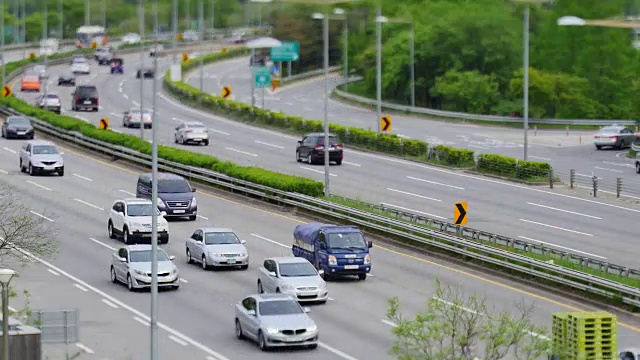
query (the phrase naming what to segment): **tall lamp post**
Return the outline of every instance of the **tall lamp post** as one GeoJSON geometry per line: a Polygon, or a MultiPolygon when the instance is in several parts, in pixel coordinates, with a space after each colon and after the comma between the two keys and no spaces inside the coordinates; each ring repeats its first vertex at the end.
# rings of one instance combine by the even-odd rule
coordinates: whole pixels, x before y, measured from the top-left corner
{"type": "Polygon", "coordinates": [[[349,36],[348,19],[347,14],[345,10],[340,8],[335,8],[332,13],[339,16],[335,17],[331,17],[330,20],[340,20],[344,21],[343,34],[344,32],[344,49],[343,58],[344,56],[343,63],[344,61],[343,68],[343,72],[344,76],[345,86],[348,86],[348,82],[349,72],[348,68],[349,42],[349,36]]]}
{"type": "Polygon", "coordinates": [[[16,271],[9,269],[0,269],[0,283],[2,287],[2,324],[3,328],[2,333],[2,360],[9,360],[9,316],[9,285],[12,278],[18,274],[16,271]]]}
{"type": "MultiPolygon", "coordinates": [[[[380,16],[375,20],[380,23],[391,23],[406,24],[410,25],[410,30],[409,34],[410,38],[409,48],[410,66],[410,92],[411,90],[410,101],[411,107],[415,107],[415,34],[414,21],[410,19],[400,18],[389,18],[382,16],[380,16]]],[[[381,82],[381,78],[377,81],[381,82]]],[[[381,52],[380,48],[377,50],[381,52]]]]}

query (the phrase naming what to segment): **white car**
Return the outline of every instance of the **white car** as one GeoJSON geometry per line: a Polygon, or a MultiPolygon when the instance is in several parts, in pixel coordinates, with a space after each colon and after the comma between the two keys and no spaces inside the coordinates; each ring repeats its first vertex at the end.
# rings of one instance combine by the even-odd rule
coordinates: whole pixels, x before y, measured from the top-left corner
{"type": "Polygon", "coordinates": [[[163,216],[167,214],[159,211],[157,207],[149,199],[133,198],[129,198],[115,201],[111,208],[108,223],[108,233],[111,240],[121,235],[125,244],[130,244],[142,241],[150,242],[152,234],[152,215],[154,211],[158,213],[157,220],[157,231],[159,243],[168,243],[169,239],[168,221],[163,216]]]}
{"type": "Polygon", "coordinates": [[[264,260],[263,266],[260,267],[257,281],[258,293],[281,293],[290,295],[300,302],[313,302],[326,303],[329,297],[326,283],[322,278],[322,270],[318,271],[309,261],[304,258],[298,257],[272,257],[264,260]]]}
{"type": "Polygon", "coordinates": [[[209,135],[207,127],[203,123],[199,122],[183,122],[175,128],[174,137],[175,143],[179,143],[184,145],[188,143],[201,144],[207,146],[209,143],[209,135]]]}
{"type": "Polygon", "coordinates": [[[141,42],[141,37],[139,34],[135,33],[128,33],[122,37],[122,42],[126,44],[135,44],[141,42]]]}
{"type": "MultiPolygon", "coordinates": [[[[131,108],[131,109],[123,113],[123,127],[129,128],[134,127],[140,128],[141,124],[141,115],[140,108],[131,108]]],[[[144,109],[143,122],[142,121],[144,128],[152,128],[152,119],[153,111],[150,109],[144,109]]]]}
{"type": "MultiPolygon", "coordinates": [[[[113,283],[121,282],[127,284],[128,289],[131,291],[144,288],[150,288],[152,280],[152,274],[151,270],[152,262],[152,249],[151,245],[130,245],[121,248],[113,253],[110,269],[110,278],[113,283]]],[[[158,249],[157,253],[158,266],[157,271],[159,287],[178,289],[180,285],[180,278],[179,271],[173,262],[175,256],[168,256],[164,250],[158,249]]]]}
{"type": "Polygon", "coordinates": [[[77,74],[90,74],[90,66],[86,59],[82,58],[77,58],[72,64],[70,69],[72,73],[77,74]]]}
{"type": "Polygon", "coordinates": [[[244,245],[246,241],[240,240],[237,236],[231,229],[223,228],[201,228],[196,230],[186,242],[186,255],[188,263],[200,262],[204,271],[211,267],[234,267],[238,266],[242,269],[247,269],[249,265],[249,257],[247,249],[244,245]]]}

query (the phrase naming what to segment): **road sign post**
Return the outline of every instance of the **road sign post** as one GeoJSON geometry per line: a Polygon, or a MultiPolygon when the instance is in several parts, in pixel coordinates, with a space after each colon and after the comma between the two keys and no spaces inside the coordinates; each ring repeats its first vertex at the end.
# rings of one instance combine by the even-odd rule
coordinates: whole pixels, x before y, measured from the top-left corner
{"type": "Polygon", "coordinates": [[[230,99],[232,96],[232,87],[230,86],[223,86],[221,90],[221,94],[224,99],[230,99]]]}
{"type": "Polygon", "coordinates": [[[300,45],[298,41],[283,41],[281,47],[275,47],[271,48],[270,53],[270,57],[271,61],[277,62],[282,61],[288,62],[295,61],[299,61],[300,55],[299,56],[300,45]]]}
{"type": "Polygon", "coordinates": [[[109,130],[109,122],[108,118],[101,118],[99,122],[99,128],[103,130],[109,130]]]}
{"type": "Polygon", "coordinates": [[[458,202],[454,204],[454,225],[467,225],[468,202],[464,201],[465,202],[458,202]]]}
{"type": "Polygon", "coordinates": [[[189,60],[189,56],[188,53],[187,54],[186,52],[182,54],[182,61],[185,62],[189,60]]]}
{"type": "Polygon", "coordinates": [[[268,88],[271,84],[270,72],[268,68],[266,67],[253,67],[253,71],[255,87],[258,88],[268,88]]]}
{"type": "Polygon", "coordinates": [[[383,132],[388,132],[392,130],[392,117],[390,116],[382,116],[380,120],[380,127],[383,132]]]}

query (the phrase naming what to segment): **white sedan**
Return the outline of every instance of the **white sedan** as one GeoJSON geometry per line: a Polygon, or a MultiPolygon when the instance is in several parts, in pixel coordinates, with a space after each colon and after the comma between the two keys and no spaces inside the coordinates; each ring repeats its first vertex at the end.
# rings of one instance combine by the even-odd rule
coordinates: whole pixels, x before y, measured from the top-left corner
{"type": "Polygon", "coordinates": [[[175,128],[174,137],[175,143],[179,143],[184,145],[189,143],[196,144],[202,144],[206,146],[209,144],[209,135],[207,127],[203,123],[199,122],[183,122],[175,128]]]}
{"type": "Polygon", "coordinates": [[[75,74],[90,74],[90,66],[86,59],[77,59],[72,63],[71,68],[71,72],[75,74]]]}

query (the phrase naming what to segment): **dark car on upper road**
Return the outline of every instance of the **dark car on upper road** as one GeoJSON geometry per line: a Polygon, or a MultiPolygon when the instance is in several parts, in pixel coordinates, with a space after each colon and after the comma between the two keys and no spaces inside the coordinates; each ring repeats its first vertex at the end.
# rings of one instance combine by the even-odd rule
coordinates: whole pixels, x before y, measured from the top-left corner
{"type": "Polygon", "coordinates": [[[76,76],[70,71],[65,71],[59,75],[58,78],[58,86],[66,85],[75,86],[76,84],[76,76]]]}
{"type": "MultiPolygon", "coordinates": [[[[309,164],[320,163],[324,163],[324,133],[307,133],[304,137],[298,144],[296,148],[296,160],[299,162],[305,161],[309,164]]],[[[334,162],[338,165],[341,165],[343,158],[343,146],[340,142],[337,136],[333,134],[329,134],[329,158],[330,162],[334,162]]]]}
{"type": "Polygon", "coordinates": [[[145,78],[154,78],[155,74],[153,69],[149,68],[145,68],[143,69],[138,69],[136,74],[136,78],[140,78],[142,76],[145,78]]]}
{"type": "Polygon", "coordinates": [[[26,118],[22,116],[8,116],[2,125],[1,134],[2,137],[7,139],[14,138],[19,138],[34,139],[34,130],[30,121],[26,118]]]}

